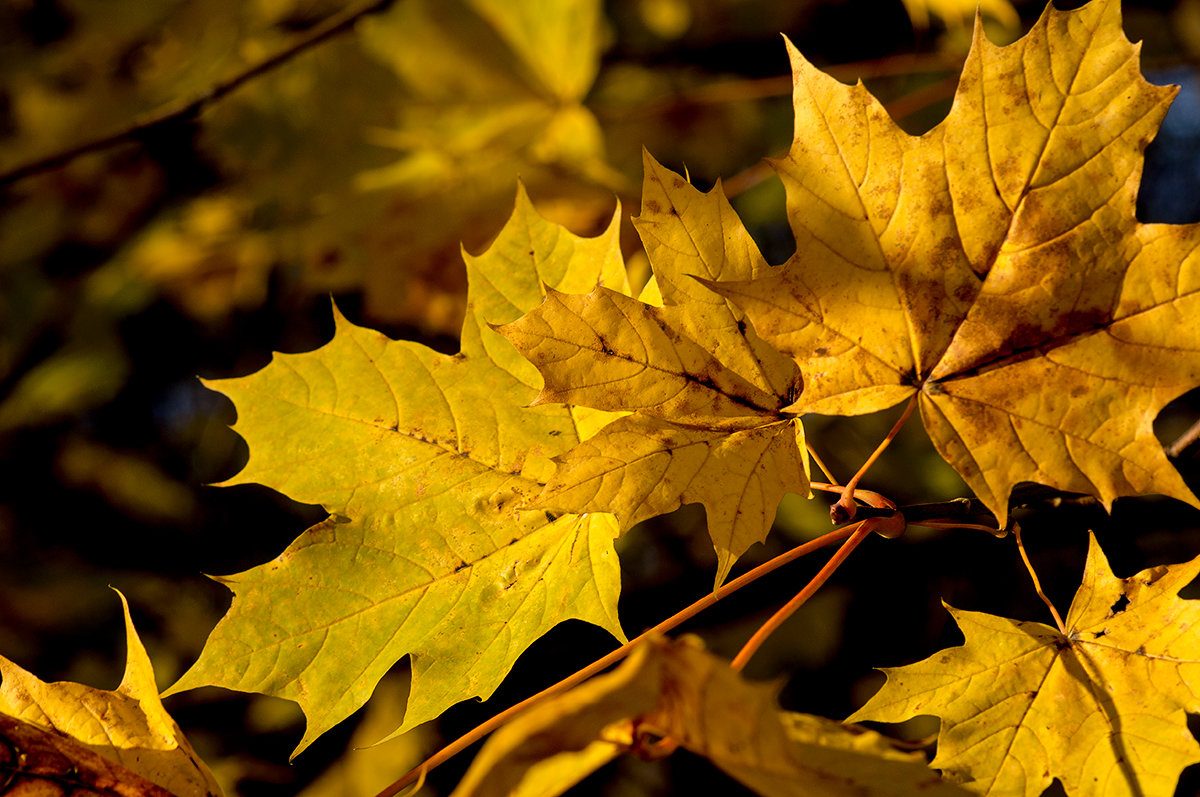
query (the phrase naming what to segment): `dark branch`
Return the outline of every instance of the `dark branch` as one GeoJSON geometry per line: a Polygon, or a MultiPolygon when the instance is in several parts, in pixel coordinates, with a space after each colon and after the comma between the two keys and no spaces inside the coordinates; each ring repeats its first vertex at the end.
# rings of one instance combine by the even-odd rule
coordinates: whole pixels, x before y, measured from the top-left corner
{"type": "MultiPolygon", "coordinates": [[[[950,501],[902,506],[896,508],[865,506],[857,506],[856,518],[889,517],[900,512],[908,524],[919,525],[924,521],[935,521],[945,523],[961,523],[998,529],[997,517],[977,498],[959,498],[950,501]]],[[[1057,507],[1066,504],[1076,504],[1084,506],[1094,506],[1098,504],[1094,497],[1082,494],[1059,491],[1052,488],[1031,483],[1021,483],[1013,490],[1010,499],[1010,508],[1033,507],[1041,505],[1057,507]]],[[[1013,522],[1010,514],[1009,525],[1010,529],[1013,522]]]]}
{"type": "Polygon", "coordinates": [[[960,498],[949,501],[901,506],[895,509],[866,506],[858,506],[855,518],[862,519],[870,517],[890,517],[898,512],[902,513],[907,523],[919,525],[922,521],[931,520],[968,523],[974,525],[997,526],[996,517],[977,499],[960,498]]]}
{"type": "Polygon", "coordinates": [[[395,0],[371,0],[331,16],[311,29],[308,34],[284,49],[247,69],[215,85],[200,96],[184,104],[149,115],[116,132],[102,136],[0,173],[0,188],[30,176],[58,168],[81,156],[110,149],[126,141],[136,140],[155,130],[177,122],[195,119],[207,108],[248,82],[270,72],[311,48],[349,29],[362,17],[385,10],[395,0]]]}

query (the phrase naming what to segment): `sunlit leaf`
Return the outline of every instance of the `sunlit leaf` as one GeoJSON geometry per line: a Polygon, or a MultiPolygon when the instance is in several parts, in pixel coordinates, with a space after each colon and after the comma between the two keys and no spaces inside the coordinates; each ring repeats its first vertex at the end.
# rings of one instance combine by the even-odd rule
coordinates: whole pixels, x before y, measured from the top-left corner
{"type": "MultiPolygon", "coordinates": [[[[127,663],[121,685],[114,691],[104,691],[71,682],[46,683],[0,655],[0,712],[43,729],[57,731],[73,741],[179,797],[215,797],[222,792],[213,777],[161,703],[150,660],[132,624],[127,603],[122,594],[126,625],[127,663]]],[[[69,758],[71,754],[69,745],[58,750],[69,758]]],[[[93,765],[82,760],[79,767],[90,770],[93,765]]]]}
{"type": "Polygon", "coordinates": [[[1125,579],[1114,577],[1101,549],[1092,536],[1083,580],[1065,620],[1066,633],[1039,623],[1016,621],[975,612],[949,609],[966,638],[965,644],[906,667],[885,669],[888,683],[849,719],[897,722],[919,714],[934,714],[944,721],[933,766],[982,794],[1036,797],[1057,778],[1072,797],[1166,796],[1174,794],[1180,771],[1200,759],[1200,747],[1187,726],[1187,714],[1200,711],[1200,648],[1193,632],[1200,619],[1200,602],[1180,599],[1176,594],[1200,573],[1200,558],[1187,563],[1152,568],[1125,579]]]}
{"type": "MultiPolygon", "coordinates": [[[[621,576],[612,543],[619,530],[610,514],[558,515],[522,507],[540,491],[549,458],[580,442],[574,414],[562,406],[525,408],[537,391],[511,374],[504,341],[470,317],[460,355],[448,356],[353,325],[338,314],[334,340],[314,352],[276,356],[270,365],[251,376],[213,383],[233,400],[239,414],[236,429],[250,444],[250,461],[235,482],[260,482],[301,501],[322,504],[331,517],[305,533],[274,561],[220,580],[234,591],[233,607],[212,633],[199,660],[171,691],[211,684],[286,697],[299,703],[309,722],[299,750],[365,703],[380,678],[403,656],[411,657],[412,683],[401,732],[427,721],[462,699],[490,696],[527,646],[564,619],[581,618],[622,636],[615,612],[621,576]]],[[[540,285],[547,247],[592,247],[550,227],[522,198],[500,241],[529,236],[518,279],[508,258],[475,258],[472,265],[482,312],[498,285],[540,285]]],[[[620,282],[609,259],[581,257],[558,267],[562,284],[620,282]]],[[[541,296],[504,293],[519,311],[541,296]]]]}
{"type": "Polygon", "coordinates": [[[1185,320],[1200,315],[1200,227],[1138,223],[1134,212],[1143,155],[1176,89],[1148,84],[1138,71],[1137,50],[1122,34],[1118,1],[1097,0],[1076,11],[1047,10],[1028,36],[1004,48],[989,43],[978,25],[949,118],[922,137],[904,133],[862,86],[846,86],[819,72],[792,48],[796,139],[788,156],[774,163],[786,187],[797,253],[783,268],[751,281],[706,283],[744,308],[758,333],[797,360],[806,386],[796,410],[853,415],[879,411],[917,393],[925,425],[938,450],[1003,523],[1012,486],[1024,480],[1097,496],[1107,507],[1116,497],[1157,492],[1200,505],[1166,458],[1151,428],[1154,417],[1167,403],[1200,383],[1200,326],[1185,320]]]}

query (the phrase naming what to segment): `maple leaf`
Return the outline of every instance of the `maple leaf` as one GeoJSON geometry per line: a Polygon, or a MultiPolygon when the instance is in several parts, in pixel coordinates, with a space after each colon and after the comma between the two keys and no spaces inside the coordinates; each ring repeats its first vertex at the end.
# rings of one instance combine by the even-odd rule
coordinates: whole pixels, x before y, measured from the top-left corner
{"type": "MultiPolygon", "coordinates": [[[[179,797],[214,797],[221,794],[220,787],[160,701],[151,662],[135,630],[126,599],[118,591],[124,610],[128,658],[122,682],[115,691],[104,691],[72,682],[47,683],[0,655],[0,712],[39,728],[57,732],[86,749],[179,797]]],[[[77,764],[82,777],[123,779],[120,770],[109,770],[88,757],[77,764]]],[[[69,743],[58,747],[57,754],[71,756],[75,747],[69,743]]],[[[43,763],[53,768],[53,753],[46,752],[48,758],[33,766],[38,771],[43,763]]],[[[7,727],[9,733],[23,733],[19,728],[7,727]]],[[[136,794],[136,783],[126,784],[136,794]]]]}
{"type": "Polygon", "coordinates": [[[449,356],[352,325],[338,314],[333,341],[311,353],[279,356],[255,375],[213,383],[237,406],[239,432],[249,442],[250,462],[233,482],[260,482],[303,502],[319,502],[332,516],[306,532],[273,562],[219,580],[234,590],[233,606],[212,633],[197,662],[169,692],[210,684],[286,697],[300,704],[308,724],[297,751],[366,702],[377,682],[399,658],[410,656],[413,680],[401,732],[433,718],[461,699],[489,697],[527,646],[562,620],[577,618],[597,624],[623,639],[616,612],[620,570],[611,544],[618,531],[611,514],[557,515],[517,508],[539,490],[551,457],[579,442],[576,418],[563,406],[524,408],[536,391],[510,371],[519,357],[476,316],[496,309],[498,321],[541,298],[541,284],[604,283],[627,290],[624,271],[615,268],[616,224],[601,239],[578,239],[539,217],[522,190],[511,218],[489,255],[468,259],[473,276],[461,354],[449,356]]]}
{"type": "Polygon", "coordinates": [[[716,583],[720,585],[741,553],[768,534],[780,499],[786,492],[808,493],[808,474],[802,426],[782,409],[800,389],[798,368],[757,336],[736,307],[689,276],[751,278],[767,267],[747,256],[755,247],[744,230],[724,236],[724,221],[737,218],[718,189],[704,195],[647,156],[642,214],[637,219],[663,305],[658,308],[601,286],[584,296],[548,291],[545,301],[518,321],[496,328],[541,371],[545,383],[534,403],[559,402],[601,410],[634,412],[602,428],[594,437],[555,459],[559,468],[534,505],[561,511],[608,511],[617,515],[623,529],[691,502],[704,504],[718,560],[716,583]]]}
{"type": "Polygon", "coordinates": [[[1200,557],[1188,563],[1151,568],[1125,579],[1115,577],[1093,535],[1082,582],[1065,620],[1065,633],[1038,623],[1018,621],[948,608],[963,632],[966,644],[905,667],[886,669],[887,683],[848,721],[875,720],[894,723],[919,714],[933,714],[943,719],[934,766],[985,795],[1039,795],[1056,776],[1070,795],[1172,795],[1181,770],[1200,759],[1200,746],[1188,729],[1186,713],[1200,712],[1200,646],[1193,631],[1200,620],[1200,602],[1179,599],[1176,594],[1200,573],[1200,557]]]}
{"type": "Polygon", "coordinates": [[[77,794],[102,795],[109,797],[179,797],[63,735],[0,713],[0,772],[4,773],[5,794],[11,797],[72,797],[77,794]]]}
{"type": "Polygon", "coordinates": [[[695,639],[678,640],[654,639],[640,645],[619,668],[536,705],[491,735],[454,793],[454,797],[557,794],[626,750],[632,749],[642,736],[666,736],[692,752],[705,756],[733,777],[766,797],[786,797],[819,794],[831,797],[909,794],[965,796],[969,792],[941,779],[926,766],[920,754],[898,752],[878,732],[844,728],[840,723],[814,716],[779,711],[776,685],[748,682],[726,662],[702,649],[695,639]]]}
{"type": "Polygon", "coordinates": [[[788,156],[773,163],[784,184],[797,252],[785,266],[757,279],[705,283],[741,306],[759,334],[796,360],[806,383],[796,411],[855,415],[883,410],[917,393],[923,421],[937,449],[1004,524],[1011,488],[1023,480],[1096,496],[1108,507],[1119,496],[1159,492],[1200,506],[1162,451],[1152,429],[1152,420],[1165,404],[1200,383],[1200,325],[1186,321],[1200,314],[1200,227],[1138,223],[1134,212],[1143,154],[1177,89],[1148,84],[1137,69],[1138,49],[1122,35],[1118,0],[1097,0],[1073,12],[1048,8],[1027,36],[1005,48],[990,44],[979,25],[947,120],[920,137],[904,133],[861,85],[846,86],[816,70],[789,44],[794,76],[795,140],[788,156]]]}
{"type": "Polygon", "coordinates": [[[405,185],[422,193],[462,182],[469,191],[473,176],[479,176],[488,184],[499,185],[497,170],[511,181],[515,160],[536,168],[555,163],[605,181],[620,180],[603,161],[604,138],[597,119],[582,103],[599,70],[604,19],[600,0],[555,4],[516,4],[491,0],[413,0],[362,24],[366,46],[399,75],[409,97],[397,106],[398,123],[389,141],[404,154],[398,162],[363,175],[363,183],[371,187],[405,185]]]}

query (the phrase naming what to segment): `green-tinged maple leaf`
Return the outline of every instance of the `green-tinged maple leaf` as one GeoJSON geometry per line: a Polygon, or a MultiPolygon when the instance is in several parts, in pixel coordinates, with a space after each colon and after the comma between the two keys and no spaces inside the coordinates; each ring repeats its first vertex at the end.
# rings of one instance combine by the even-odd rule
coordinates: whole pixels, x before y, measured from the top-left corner
{"type": "Polygon", "coordinates": [[[724,661],[706,652],[692,642],[655,639],[640,646],[617,670],[540,703],[496,732],[480,752],[453,796],[556,795],[636,743],[635,735],[661,735],[710,760],[733,777],[766,797],[912,795],[965,795],[969,792],[942,780],[926,766],[920,754],[897,752],[881,735],[814,716],[779,711],[776,686],[747,682],[724,661]]]}
{"type": "Polygon", "coordinates": [[[551,457],[580,442],[576,417],[563,406],[525,408],[537,391],[516,376],[515,354],[482,323],[492,307],[501,319],[540,301],[542,283],[628,286],[604,248],[615,245],[615,231],[597,242],[580,240],[542,220],[521,192],[514,213],[490,254],[470,259],[472,280],[462,353],[450,357],[352,325],[339,315],[333,341],[312,353],[278,356],[256,375],[213,383],[237,406],[237,430],[249,443],[250,461],[234,482],[258,481],[301,501],[321,503],[332,516],[305,533],[273,562],[221,580],[234,591],[233,606],[213,632],[197,663],[170,691],[210,684],[280,696],[300,703],[308,722],[299,750],[365,703],[378,681],[399,658],[411,656],[412,685],[401,733],[469,697],[489,697],[527,646],[563,619],[586,619],[622,637],[616,614],[620,570],[611,544],[618,531],[611,514],[560,515],[520,508],[539,491],[551,457]]]}
{"type": "MultiPolygon", "coordinates": [[[[581,239],[557,225],[547,224],[534,212],[523,186],[518,186],[517,215],[502,235],[479,257],[463,251],[470,289],[467,313],[462,332],[462,348],[484,351],[491,361],[534,390],[541,389],[542,379],[536,369],[503,337],[492,332],[488,325],[512,322],[544,299],[547,284],[568,293],[586,292],[599,285],[627,295],[631,291],[620,247],[617,215],[602,236],[581,239]],[[588,268],[580,268],[579,263],[588,263],[588,268]]],[[[616,415],[576,406],[573,411],[581,438],[588,438],[616,415]]]]}
{"type": "Polygon", "coordinates": [[[794,73],[795,141],[788,156],[773,163],[784,183],[797,252],[787,265],[761,277],[709,284],[744,308],[758,333],[795,359],[806,381],[796,411],[858,415],[887,408],[917,393],[925,426],[938,450],[1003,523],[1011,490],[1021,480],[1096,496],[1106,505],[1123,495],[1159,493],[1200,505],[1165,457],[1152,429],[1153,418],[1170,401],[1200,383],[1200,325],[1188,321],[1200,315],[1200,225],[1139,224],[1134,213],[1143,155],[1176,90],[1147,84],[1137,68],[1138,49],[1123,37],[1118,0],[1097,0],[1076,11],[1047,10],[1026,38],[1003,48],[989,43],[978,25],[948,119],[921,137],[905,134],[861,85],[847,86],[819,72],[789,45],[794,73]]]}
{"type": "Polygon", "coordinates": [[[802,426],[783,409],[801,389],[797,367],[758,337],[737,308],[692,277],[751,278],[767,268],[719,189],[704,195],[647,156],[642,214],[636,219],[655,277],[647,297],[660,298],[663,306],[654,306],[601,286],[582,296],[549,291],[544,302],[519,320],[498,328],[540,371],[545,381],[536,403],[558,402],[600,410],[634,412],[600,430],[593,438],[556,459],[559,468],[534,505],[558,511],[611,511],[619,518],[623,529],[691,502],[704,504],[718,560],[717,584],[722,583],[739,555],[768,534],[780,499],[788,492],[808,494],[808,474],[802,426]]]}
{"type": "Polygon", "coordinates": [[[924,713],[943,718],[934,766],[982,794],[1036,797],[1058,777],[1068,794],[1081,797],[1163,796],[1173,794],[1181,769],[1200,760],[1200,746],[1188,729],[1186,714],[1200,711],[1200,649],[1194,633],[1200,618],[1200,602],[1180,599],[1176,594],[1200,573],[1200,557],[1184,564],[1151,568],[1126,579],[1115,577],[1093,536],[1082,583],[1065,620],[1066,635],[1049,626],[950,609],[965,637],[965,644],[906,667],[886,669],[887,683],[849,721],[872,720],[896,722],[924,713]]]}
{"type": "MultiPolygon", "coordinates": [[[[126,628],[127,660],[123,681],[115,691],[104,691],[72,682],[46,683],[0,655],[0,712],[42,729],[53,730],[85,748],[179,797],[215,797],[222,793],[218,785],[160,701],[151,662],[134,628],[124,596],[119,594],[123,605],[126,628]]],[[[106,774],[90,759],[80,762],[78,775],[121,778],[120,772],[106,774]]],[[[60,747],[58,752],[69,757],[73,747],[60,747]]],[[[135,782],[128,793],[137,794],[135,782]]],[[[54,769],[50,760],[45,765],[54,769]]]]}

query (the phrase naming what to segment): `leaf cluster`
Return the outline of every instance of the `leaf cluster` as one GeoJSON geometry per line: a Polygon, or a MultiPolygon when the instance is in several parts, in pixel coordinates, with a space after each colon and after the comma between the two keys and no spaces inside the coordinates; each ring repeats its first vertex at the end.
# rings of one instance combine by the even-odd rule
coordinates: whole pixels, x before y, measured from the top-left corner
{"type": "MultiPolygon", "coordinates": [[[[620,203],[600,235],[583,238],[540,215],[529,193],[575,193],[632,192],[604,156],[600,120],[584,100],[596,79],[603,20],[595,3],[545,8],[470,0],[447,5],[414,0],[377,17],[363,13],[353,51],[307,77],[334,90],[367,50],[401,97],[388,141],[403,154],[389,164],[333,163],[340,195],[281,190],[276,210],[302,227],[317,203],[353,198],[320,218],[352,236],[376,234],[390,209],[379,192],[397,192],[418,230],[456,201],[473,227],[493,212],[498,189],[527,167],[508,222],[479,255],[463,249],[468,296],[456,354],[356,325],[335,306],[332,340],[315,350],[278,355],[252,374],[204,383],[231,400],[250,459],[226,485],[261,484],[326,514],[270,561],[217,579],[234,597],[194,663],[164,696],[212,685],[296,702],[307,722],[295,756],[364,707],[397,664],[408,661],[405,706],[372,741],[402,738],[470,698],[491,699],[525,652],[564,621],[583,620],[615,638],[615,651],[454,741],[379,793],[391,796],[493,729],[454,794],[560,794],[618,757],[664,758],[682,747],[759,794],[1040,794],[1056,780],[1069,795],[1167,795],[1200,753],[1186,714],[1200,712],[1195,604],[1180,595],[1200,570],[1200,557],[1117,578],[1093,536],[1080,587],[1064,617],[1045,593],[1024,546],[1021,527],[1043,502],[1090,501],[1109,511],[1117,499],[1157,494],[1196,510],[1200,501],[1154,434],[1154,418],[1200,382],[1200,225],[1144,223],[1135,212],[1144,154],[1176,91],[1145,81],[1115,0],[1096,0],[1075,11],[1048,8],[1026,36],[1002,47],[989,40],[979,17],[947,118],[923,134],[906,133],[863,84],[848,86],[814,67],[791,42],[793,141],[770,165],[781,179],[796,252],[781,266],[770,266],[719,182],[706,192],[645,152],[637,231],[641,274],[623,247],[620,203]],[[743,677],[747,662],[865,543],[911,535],[912,528],[1010,535],[1055,626],[950,608],[966,642],[886,673],[887,683],[844,722],[781,708],[779,688],[743,677]],[[710,593],[630,641],[618,610],[630,530],[689,504],[700,504],[716,567],[710,593]],[[768,573],[834,543],[838,551],[730,657],[666,633],[768,573]],[[907,504],[864,482],[876,461],[917,418],[934,450],[964,484],[960,501],[907,504]],[[833,529],[742,573],[738,561],[772,536],[781,502],[831,495],[833,529]],[[843,483],[829,469],[819,418],[887,412],[896,420],[843,483]],[[940,719],[937,739],[914,751],[858,722],[900,723],[922,715],[940,719]]],[[[220,794],[221,788],[161,705],[150,664],[126,610],[128,666],[117,692],[44,682],[0,658],[0,783],[33,794],[74,787],[107,793],[220,794]]],[[[217,152],[221,133],[288,109],[266,89],[221,112],[243,117],[206,130],[217,152]]],[[[262,194],[247,193],[183,224],[233,224],[230,208],[261,211],[262,194]]],[[[122,268],[175,247],[167,233],[131,248],[122,268]]],[[[277,228],[259,239],[236,236],[237,257],[260,263],[277,228]]],[[[405,258],[445,248],[444,229],[399,248],[405,258]]],[[[250,185],[262,191],[249,150],[232,146],[250,185]]]]}

